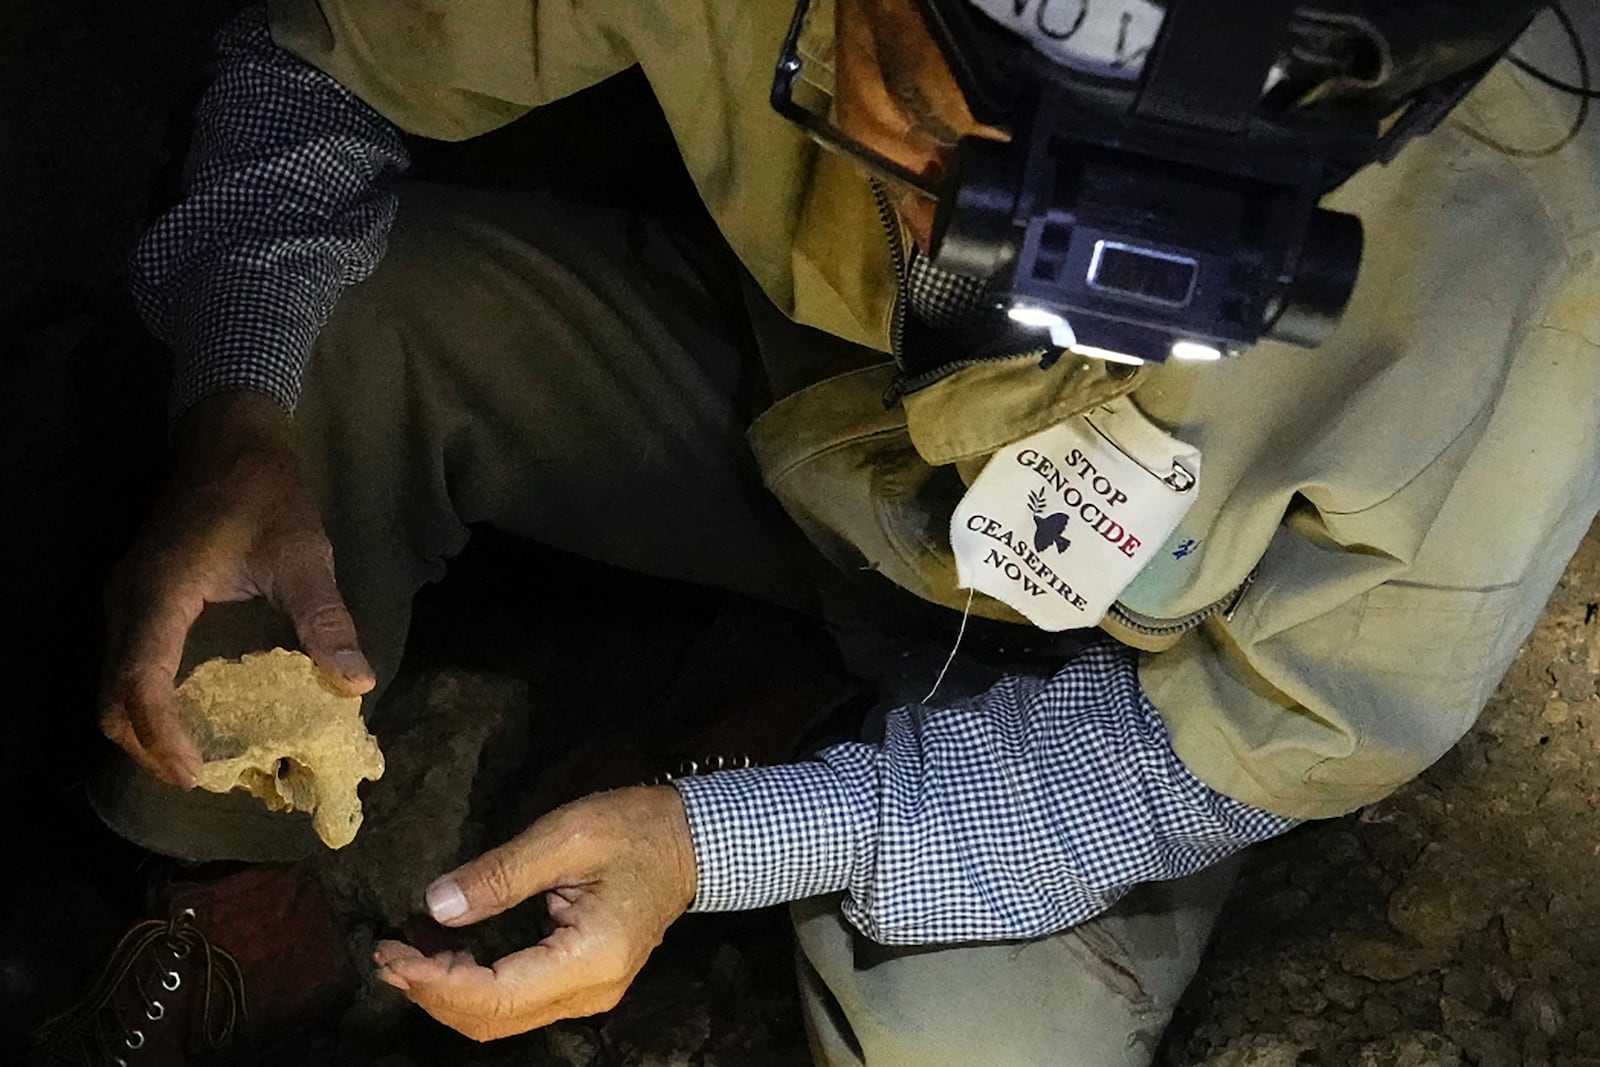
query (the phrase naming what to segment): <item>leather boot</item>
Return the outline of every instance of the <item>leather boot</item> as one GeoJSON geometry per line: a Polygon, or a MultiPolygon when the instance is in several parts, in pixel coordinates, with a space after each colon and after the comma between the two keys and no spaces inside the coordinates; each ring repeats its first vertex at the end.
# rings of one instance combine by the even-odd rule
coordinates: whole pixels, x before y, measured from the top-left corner
{"type": "Polygon", "coordinates": [[[173,874],[158,894],[157,917],[138,923],[124,935],[85,994],[72,1006],[35,1031],[32,1063],[80,1067],[189,1067],[193,1065],[245,1064],[296,1038],[346,1001],[355,984],[346,941],[319,886],[292,866],[211,865],[173,874]]]}

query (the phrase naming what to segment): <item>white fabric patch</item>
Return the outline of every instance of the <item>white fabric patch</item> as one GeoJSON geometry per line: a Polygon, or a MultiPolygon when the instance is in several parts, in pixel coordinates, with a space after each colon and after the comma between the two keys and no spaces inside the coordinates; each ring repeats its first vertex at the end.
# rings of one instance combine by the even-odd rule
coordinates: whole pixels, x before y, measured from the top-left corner
{"type": "Polygon", "coordinates": [[[961,588],[974,588],[1014,608],[1042,630],[1053,631],[1097,625],[1127,585],[1152,559],[1193,503],[1200,467],[1200,452],[1151,424],[1132,402],[1124,397],[996,451],[952,514],[950,533],[961,588]]]}
{"type": "Polygon", "coordinates": [[[1056,62],[1083,73],[1115,79],[1137,79],[1164,19],[1164,8],[1147,0],[971,0],[985,15],[1028,40],[1033,47],[1056,62]]]}

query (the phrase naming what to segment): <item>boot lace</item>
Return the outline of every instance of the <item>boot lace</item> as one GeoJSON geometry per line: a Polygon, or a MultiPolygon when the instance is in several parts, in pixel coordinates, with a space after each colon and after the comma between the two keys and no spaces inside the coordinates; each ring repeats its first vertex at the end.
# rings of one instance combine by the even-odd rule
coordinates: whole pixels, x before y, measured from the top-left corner
{"type": "Polygon", "coordinates": [[[153,919],[138,923],[121,938],[91,989],[73,1006],[39,1026],[34,1035],[35,1049],[61,1062],[92,1067],[135,1067],[150,1035],[166,1021],[187,981],[201,983],[201,1036],[208,1053],[228,1046],[239,1023],[246,1018],[241,970],[234,956],[212,943],[194,926],[194,909],[183,909],[167,920],[153,919]],[[125,1007],[117,1002],[117,993],[130,978],[140,1003],[125,1007]],[[186,979],[183,972],[192,956],[199,962],[198,974],[186,979]]]}

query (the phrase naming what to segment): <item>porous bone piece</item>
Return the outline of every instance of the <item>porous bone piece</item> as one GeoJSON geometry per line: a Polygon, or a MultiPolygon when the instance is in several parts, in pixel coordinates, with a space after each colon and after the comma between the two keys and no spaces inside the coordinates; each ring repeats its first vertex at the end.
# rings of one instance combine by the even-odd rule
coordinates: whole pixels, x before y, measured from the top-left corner
{"type": "Polygon", "coordinates": [[[271,811],[309,811],[316,832],[326,844],[337,850],[353,840],[363,818],[357,787],[362,780],[377,780],[385,771],[382,753],[360,716],[361,698],[341,695],[328,686],[307,655],[282,649],[244,655],[241,660],[212,659],[198,666],[177,690],[178,713],[199,744],[204,762],[199,775],[200,787],[223,794],[239,787],[264,801],[271,811]]]}

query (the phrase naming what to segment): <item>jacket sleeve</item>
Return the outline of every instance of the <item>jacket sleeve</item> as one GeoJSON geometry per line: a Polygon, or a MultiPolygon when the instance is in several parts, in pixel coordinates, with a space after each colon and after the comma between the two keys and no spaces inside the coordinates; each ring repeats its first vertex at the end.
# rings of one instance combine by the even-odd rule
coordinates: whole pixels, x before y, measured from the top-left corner
{"type": "MultiPolygon", "coordinates": [[[[1520,160],[1489,149],[1446,127],[1411,145],[1388,167],[1368,169],[1334,195],[1335,206],[1361,213],[1367,233],[1361,279],[1339,331],[1315,352],[1279,353],[1228,380],[1241,396],[1205,395],[1228,413],[1203,426],[1223,489],[1203,521],[1233,575],[1256,564],[1258,577],[1230,617],[1214,617],[1170,650],[1143,657],[1140,679],[1186,765],[1212,788],[1256,807],[1297,818],[1331,817],[1378,800],[1436,761],[1469,729],[1496,689],[1600,508],[1600,218],[1594,191],[1600,176],[1600,141],[1590,131],[1553,156],[1520,160]],[[1232,454],[1223,445],[1233,437],[1251,442],[1232,454]]],[[[1502,65],[1463,103],[1457,118],[1504,140],[1532,143],[1561,136],[1570,122],[1568,103],[1502,65]]]]}
{"type": "MultiPolygon", "coordinates": [[[[1512,661],[1600,507],[1600,307],[1587,272],[1576,272],[1547,304],[1548,316],[1527,331],[1492,399],[1450,446],[1398,492],[1361,511],[1339,512],[1307,485],[1268,546],[1255,581],[1232,618],[1214,618],[1169,651],[1145,657],[1141,682],[1167,722],[1177,753],[1211,787],[1259,808],[1299,818],[1333,817],[1379,799],[1438,759],[1470,728],[1512,661]]],[[[1372,448],[1402,446],[1406,426],[1398,424],[1392,444],[1375,439],[1372,448]]]]}

